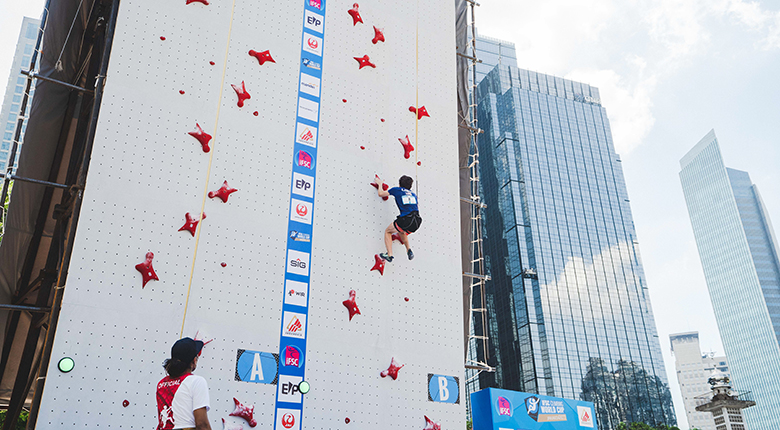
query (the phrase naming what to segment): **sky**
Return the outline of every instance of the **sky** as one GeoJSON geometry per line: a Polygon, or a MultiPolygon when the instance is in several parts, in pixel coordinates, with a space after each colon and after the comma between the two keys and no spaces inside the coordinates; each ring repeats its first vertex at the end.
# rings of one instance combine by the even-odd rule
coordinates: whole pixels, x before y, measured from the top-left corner
{"type": "MultiPolygon", "coordinates": [[[[710,0],[547,0],[543,1],[481,0],[475,16],[480,34],[515,42],[520,67],[584,82],[598,87],[612,126],[617,151],[621,156],[668,376],[681,429],[687,428],[668,338],[669,333],[699,331],[702,350],[723,353],[679,181],[679,159],[711,129],[715,128],[727,166],[748,171],[760,190],[770,213],[780,226],[780,84],[776,75],[780,67],[780,1],[710,0]]],[[[0,82],[7,82],[11,60],[23,16],[40,17],[43,0],[0,0],[0,82]]]]}

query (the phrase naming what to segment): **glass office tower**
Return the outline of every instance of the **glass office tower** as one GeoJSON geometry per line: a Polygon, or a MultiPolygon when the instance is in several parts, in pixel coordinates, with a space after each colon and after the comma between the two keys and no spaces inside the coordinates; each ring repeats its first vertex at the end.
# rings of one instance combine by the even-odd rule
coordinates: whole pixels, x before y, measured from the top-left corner
{"type": "Polygon", "coordinates": [[[778,259],[778,248],[769,217],[756,186],[752,184],[748,173],[725,167],[714,131],[710,131],[681,161],[680,177],[705,277],[719,330],[733,378],[734,388],[741,391],[750,391],[757,405],[744,411],[746,422],[751,430],[780,430],[780,310],[780,263],[778,259]]]}
{"type": "MultiPolygon", "coordinates": [[[[28,78],[19,71],[29,69],[31,57],[36,44],[41,20],[25,17],[23,20],[2,105],[0,105],[0,117],[4,126],[2,142],[0,140],[0,171],[4,172],[8,161],[15,131],[17,126],[18,116],[24,91],[28,78]]],[[[26,129],[27,120],[34,90],[34,86],[28,101],[20,142],[26,129]]],[[[18,164],[19,155],[17,151],[14,167],[18,164]]]]}
{"type": "Polygon", "coordinates": [[[620,159],[614,150],[609,123],[596,87],[500,64],[478,84],[478,124],[485,132],[479,136],[481,188],[487,207],[484,213],[486,259],[492,280],[487,283],[488,329],[491,350],[489,364],[496,367],[496,373],[480,373],[480,387],[496,387],[595,402],[600,429],[615,429],[620,421],[672,425],[676,423],[636,237],[620,159]]]}

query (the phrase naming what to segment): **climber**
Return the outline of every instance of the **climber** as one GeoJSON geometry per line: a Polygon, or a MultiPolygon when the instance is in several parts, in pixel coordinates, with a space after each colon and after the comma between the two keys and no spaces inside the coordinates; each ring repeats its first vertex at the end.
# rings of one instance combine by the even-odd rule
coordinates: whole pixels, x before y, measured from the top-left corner
{"type": "Polygon", "coordinates": [[[377,187],[378,195],[383,198],[391,195],[394,197],[400,213],[396,220],[388,226],[384,233],[384,240],[387,252],[378,255],[388,262],[393,262],[392,239],[392,235],[397,233],[399,238],[406,248],[408,259],[412,260],[414,255],[411,249],[408,235],[417,231],[423,219],[419,216],[417,195],[410,190],[413,184],[413,178],[406,176],[402,176],[399,180],[399,187],[394,187],[385,191],[383,188],[383,181],[376,175],[375,180],[377,187]]]}

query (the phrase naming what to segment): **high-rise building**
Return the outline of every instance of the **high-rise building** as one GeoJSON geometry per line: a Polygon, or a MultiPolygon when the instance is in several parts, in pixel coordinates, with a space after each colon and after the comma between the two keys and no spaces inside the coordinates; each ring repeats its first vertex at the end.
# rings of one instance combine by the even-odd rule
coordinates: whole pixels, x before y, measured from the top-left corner
{"type": "Polygon", "coordinates": [[[775,430],[780,428],[780,332],[780,263],[778,259],[778,247],[769,218],[756,185],[752,184],[747,172],[726,168],[714,130],[710,131],[697,145],[682,158],[680,177],[705,277],[735,388],[741,391],[751,391],[757,405],[745,410],[746,423],[751,430],[775,430]]]}
{"type": "Polygon", "coordinates": [[[488,331],[490,339],[490,364],[497,372],[479,374],[481,388],[496,387],[595,402],[600,429],[615,429],[620,421],[671,425],[676,423],[640,256],[620,159],[613,146],[609,123],[597,87],[499,64],[478,84],[478,126],[485,131],[479,138],[481,188],[487,208],[484,212],[485,254],[491,281],[487,283],[488,331]]]}
{"type": "Polygon", "coordinates": [[[708,382],[711,375],[716,371],[725,376],[729,376],[727,361],[725,356],[716,356],[712,353],[702,354],[699,342],[698,332],[688,332],[669,335],[673,353],[675,357],[676,374],[682,395],[689,427],[701,430],[717,430],[715,422],[711,413],[696,411],[697,401],[696,397],[709,393],[711,388],[708,382]]]}
{"type": "MultiPolygon", "coordinates": [[[[476,64],[476,78],[477,85],[496,65],[505,65],[517,67],[517,60],[515,47],[514,43],[477,34],[476,41],[477,58],[482,62],[476,64]]],[[[468,77],[472,80],[472,75],[468,77]]]]}
{"type": "MultiPolygon", "coordinates": [[[[20,70],[29,68],[31,57],[37,41],[40,24],[40,20],[26,17],[23,20],[3,101],[0,111],[0,122],[3,126],[3,136],[0,145],[0,171],[5,171],[14,137],[20,108],[27,81],[27,77],[20,73],[20,70]]],[[[32,95],[31,93],[24,116],[29,116],[32,95]]],[[[22,131],[22,137],[26,127],[27,119],[24,120],[22,131]]],[[[18,163],[18,152],[14,164],[18,163]]]]}

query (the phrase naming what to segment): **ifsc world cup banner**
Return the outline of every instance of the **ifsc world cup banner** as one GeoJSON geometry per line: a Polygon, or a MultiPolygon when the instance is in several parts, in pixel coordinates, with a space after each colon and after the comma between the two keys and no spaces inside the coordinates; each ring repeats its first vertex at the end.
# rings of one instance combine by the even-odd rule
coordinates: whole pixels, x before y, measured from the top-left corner
{"type": "Polygon", "coordinates": [[[474,430],[515,430],[520,429],[527,430],[591,430],[598,429],[593,403],[576,400],[498,389],[488,388],[472,394],[471,400],[474,430]]]}

